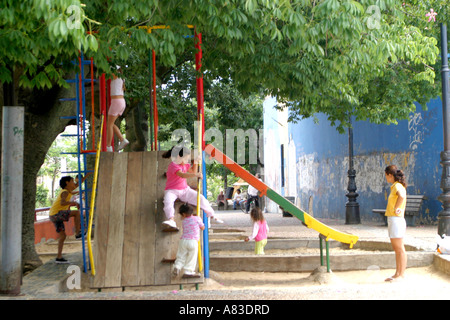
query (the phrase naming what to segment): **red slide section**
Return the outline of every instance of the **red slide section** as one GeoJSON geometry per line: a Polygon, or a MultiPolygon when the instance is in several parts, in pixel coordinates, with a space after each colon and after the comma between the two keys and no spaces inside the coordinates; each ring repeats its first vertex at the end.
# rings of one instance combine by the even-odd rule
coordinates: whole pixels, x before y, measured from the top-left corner
{"type": "Polygon", "coordinates": [[[258,179],[253,175],[244,169],[227,156],[210,144],[205,147],[205,152],[210,155],[221,164],[223,165],[254,187],[260,192],[260,196],[267,195],[268,186],[258,179]]]}

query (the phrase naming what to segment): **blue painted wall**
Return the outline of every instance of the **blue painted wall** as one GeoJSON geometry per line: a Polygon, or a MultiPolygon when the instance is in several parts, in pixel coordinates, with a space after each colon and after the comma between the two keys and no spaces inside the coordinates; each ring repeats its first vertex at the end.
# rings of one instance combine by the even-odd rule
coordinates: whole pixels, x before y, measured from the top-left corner
{"type": "MultiPolygon", "coordinates": [[[[437,197],[441,194],[440,183],[441,176],[440,153],[443,149],[442,104],[440,99],[434,99],[427,104],[428,110],[424,111],[420,105],[416,105],[416,112],[410,114],[409,120],[399,121],[398,125],[378,125],[363,121],[353,121],[354,143],[354,165],[357,172],[356,182],[362,220],[381,220],[381,216],[372,214],[372,208],[385,208],[390,185],[385,181],[384,168],[390,164],[395,164],[406,173],[408,185],[407,192],[411,194],[425,194],[428,198],[416,223],[435,224],[438,214],[442,209],[437,197]]],[[[288,141],[283,143],[290,143],[296,148],[288,148],[285,157],[295,159],[295,167],[286,168],[285,176],[296,179],[297,205],[319,218],[345,219],[345,208],[347,187],[348,153],[348,134],[339,134],[323,114],[317,115],[318,123],[311,119],[303,120],[295,124],[289,123],[286,128],[280,125],[276,126],[273,120],[279,112],[265,108],[265,122],[270,128],[265,129],[265,142],[270,132],[287,130],[288,141]]],[[[279,191],[284,191],[273,179],[280,179],[273,173],[268,182],[279,191]]],[[[268,177],[270,172],[278,170],[275,165],[268,165],[265,160],[265,172],[268,177]]],[[[277,138],[278,147],[283,141],[277,138]]],[[[265,153],[269,149],[265,143],[265,153]]]]}

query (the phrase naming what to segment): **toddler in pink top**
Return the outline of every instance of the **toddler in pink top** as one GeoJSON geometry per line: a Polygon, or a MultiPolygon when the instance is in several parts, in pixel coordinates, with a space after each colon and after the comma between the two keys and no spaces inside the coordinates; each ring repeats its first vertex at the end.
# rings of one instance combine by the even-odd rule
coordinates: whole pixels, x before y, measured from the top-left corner
{"type": "Polygon", "coordinates": [[[193,215],[193,208],[186,204],[180,206],[179,212],[182,216],[182,223],[183,233],[179,242],[176,260],[174,264],[173,274],[176,276],[179,274],[181,269],[184,269],[184,273],[183,277],[199,277],[198,273],[195,273],[198,251],[198,242],[200,238],[200,230],[203,230],[205,227],[200,217],[193,215]]]}
{"type": "Polygon", "coordinates": [[[264,218],[262,211],[259,207],[255,207],[250,213],[251,218],[253,222],[253,228],[252,235],[244,240],[247,242],[254,239],[255,241],[255,254],[264,254],[264,248],[267,243],[267,237],[269,229],[267,222],[264,218]]]}
{"type": "MultiPolygon", "coordinates": [[[[178,199],[192,205],[197,205],[197,192],[188,186],[186,179],[189,178],[196,177],[202,180],[203,177],[201,173],[197,171],[197,163],[191,168],[190,162],[191,156],[190,150],[184,147],[174,147],[163,155],[163,158],[172,158],[172,161],[169,165],[166,174],[167,178],[164,197],[164,210],[167,220],[163,222],[163,224],[176,229],[177,227],[174,218],[174,202],[178,199]]],[[[214,211],[207,199],[202,195],[200,195],[200,208],[205,212],[207,216],[213,218],[217,223],[222,223],[224,222],[214,217],[214,211]]]]}

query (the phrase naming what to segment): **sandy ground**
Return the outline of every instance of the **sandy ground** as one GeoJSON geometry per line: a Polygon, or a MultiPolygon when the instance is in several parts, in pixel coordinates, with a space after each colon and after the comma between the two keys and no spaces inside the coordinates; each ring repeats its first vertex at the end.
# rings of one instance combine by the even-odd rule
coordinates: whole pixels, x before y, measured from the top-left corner
{"type": "MultiPolygon", "coordinates": [[[[51,240],[39,243],[35,245],[36,251],[39,255],[39,256],[43,263],[45,263],[56,258],[57,254],[58,242],[57,240],[51,240]]],[[[77,240],[73,237],[68,237],[65,242],[63,249],[63,257],[65,253],[81,252],[82,248],[81,240],[77,240]]]]}
{"type": "MultiPolygon", "coordinates": [[[[95,292],[90,289],[72,293],[61,293],[61,299],[130,299],[163,300],[250,300],[347,299],[450,299],[450,276],[438,271],[433,266],[417,268],[407,268],[405,280],[392,283],[384,282],[386,278],[394,274],[395,270],[389,269],[374,269],[358,271],[305,273],[235,272],[220,272],[210,271],[210,278],[200,285],[198,292],[194,285],[185,285],[182,291],[178,286],[128,288],[123,292],[95,292]]],[[[241,240],[252,231],[248,215],[238,213],[220,212],[217,216],[225,221],[225,225],[216,227],[209,241],[228,240],[241,240]]],[[[270,223],[271,237],[289,239],[307,238],[318,239],[315,231],[301,226],[297,220],[292,218],[280,219],[278,215],[270,214],[266,216],[270,223]]],[[[428,227],[408,228],[408,237],[417,245],[433,243],[434,233],[423,233],[428,227]]],[[[57,250],[57,241],[37,244],[35,248],[44,262],[55,259],[57,250]]],[[[318,254],[318,249],[299,248],[290,250],[266,249],[266,255],[318,254]]],[[[375,227],[363,232],[365,240],[388,241],[384,227],[375,227]]],[[[81,242],[69,237],[64,246],[63,254],[81,251],[81,242]]],[[[211,251],[211,255],[253,255],[253,249],[233,251],[211,251]]],[[[330,254],[354,254],[368,251],[355,249],[330,248],[330,254]]],[[[363,226],[354,226],[338,225],[339,230],[357,234],[363,226]]]]}
{"type": "MultiPolygon", "coordinates": [[[[324,298],[331,297],[333,292],[343,299],[348,298],[356,291],[361,293],[360,299],[385,298],[384,293],[398,290],[397,299],[425,298],[434,299],[450,299],[450,276],[436,270],[434,266],[415,268],[408,269],[404,280],[394,284],[383,281],[395,272],[391,269],[375,269],[359,271],[337,272],[327,273],[322,268],[313,273],[261,272],[220,272],[210,271],[210,279],[200,286],[201,292],[211,298],[226,291],[231,297],[239,299],[239,295],[244,291],[252,291],[245,296],[251,299],[259,299],[257,291],[262,290],[267,294],[271,293],[271,297],[277,297],[277,299],[295,299],[294,294],[301,299],[314,299],[306,294],[311,291],[315,292],[315,299],[319,298],[318,294],[324,298]],[[321,291],[324,287],[328,288],[325,292],[321,291]]],[[[196,291],[194,285],[186,285],[183,291],[179,291],[177,286],[171,286],[148,288],[130,288],[126,290],[129,298],[135,299],[136,295],[152,299],[158,299],[159,295],[165,295],[165,299],[186,299],[185,292],[191,292],[193,298],[202,299],[201,294],[196,291]],[[149,297],[145,292],[152,293],[149,297]]],[[[44,263],[56,257],[57,241],[51,241],[36,245],[36,249],[44,263]]],[[[312,253],[317,255],[317,249],[300,248],[288,250],[266,250],[266,254],[298,255],[312,253]]],[[[81,250],[81,242],[70,239],[64,244],[64,253],[77,252],[81,250]]],[[[253,255],[253,251],[245,250],[231,251],[211,252],[211,255],[253,255]]],[[[330,248],[332,254],[354,254],[368,251],[362,250],[348,250],[340,248],[330,248]]],[[[95,292],[85,287],[84,292],[95,292]]]]}

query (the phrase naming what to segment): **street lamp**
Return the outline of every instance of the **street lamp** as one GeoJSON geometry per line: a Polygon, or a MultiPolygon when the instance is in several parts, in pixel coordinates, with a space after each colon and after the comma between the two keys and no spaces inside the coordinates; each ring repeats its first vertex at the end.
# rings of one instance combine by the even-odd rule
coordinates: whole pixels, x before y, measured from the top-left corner
{"type": "Polygon", "coordinates": [[[353,155],[353,130],[351,126],[351,115],[350,118],[350,125],[348,129],[349,145],[349,156],[348,185],[346,197],[348,198],[346,205],[346,224],[360,224],[360,215],[359,204],[356,199],[358,196],[355,179],[356,175],[356,170],[354,170],[353,155]]]}
{"type": "Polygon", "coordinates": [[[447,46],[447,27],[441,22],[441,44],[442,66],[442,96],[443,118],[444,148],[440,155],[442,168],[441,185],[443,192],[437,199],[442,202],[443,211],[438,214],[438,234],[442,236],[443,234],[450,235],[450,130],[450,122],[449,124],[450,116],[449,114],[450,110],[449,83],[448,49],[447,46]]]}

